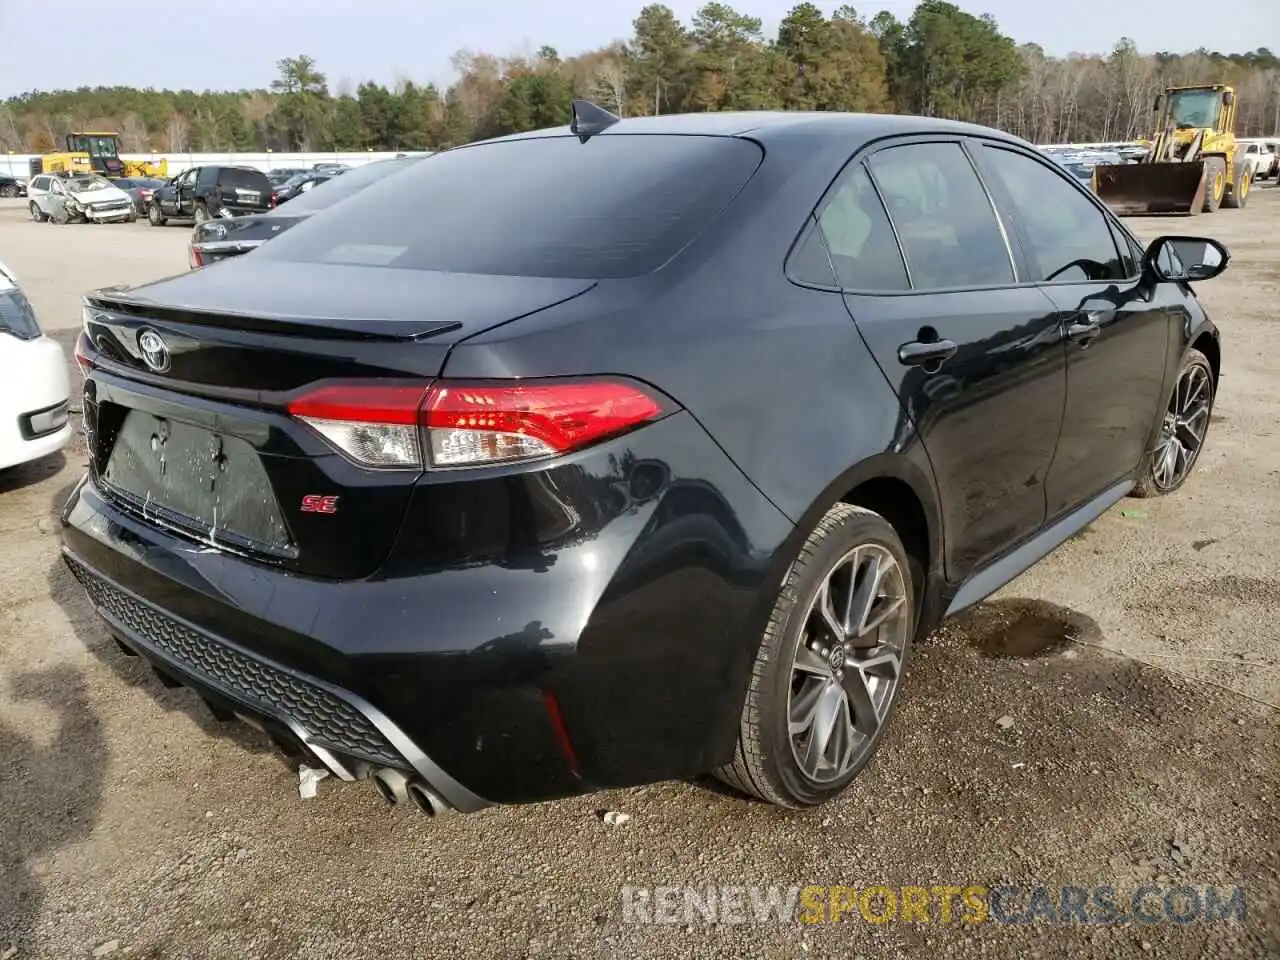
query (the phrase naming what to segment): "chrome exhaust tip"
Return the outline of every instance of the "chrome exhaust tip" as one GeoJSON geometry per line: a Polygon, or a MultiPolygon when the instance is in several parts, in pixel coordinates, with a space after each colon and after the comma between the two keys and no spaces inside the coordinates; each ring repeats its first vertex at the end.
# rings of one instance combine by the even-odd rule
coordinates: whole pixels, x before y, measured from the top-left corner
{"type": "Polygon", "coordinates": [[[384,767],[375,771],[372,778],[375,788],[383,799],[390,805],[395,805],[408,802],[410,798],[409,789],[410,785],[408,776],[403,772],[394,768],[384,767]]]}
{"type": "Polygon", "coordinates": [[[435,817],[447,813],[451,809],[445,800],[427,785],[419,782],[409,784],[409,797],[421,812],[430,817],[435,817]]]}

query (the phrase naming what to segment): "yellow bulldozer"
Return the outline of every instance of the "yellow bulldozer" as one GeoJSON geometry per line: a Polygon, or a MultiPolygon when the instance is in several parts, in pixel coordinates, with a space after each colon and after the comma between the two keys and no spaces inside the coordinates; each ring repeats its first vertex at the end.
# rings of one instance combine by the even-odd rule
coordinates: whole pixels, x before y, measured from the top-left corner
{"type": "Polygon", "coordinates": [[[112,132],[76,132],[66,135],[65,151],[48,154],[30,160],[30,172],[32,176],[44,173],[70,174],[83,173],[96,173],[111,179],[126,177],[150,177],[166,179],[168,175],[167,161],[125,161],[119,157],[119,134],[112,132]]]}
{"type": "Polygon", "coordinates": [[[1095,169],[1097,193],[1116,213],[1123,215],[1195,214],[1245,206],[1253,175],[1235,139],[1236,91],[1224,84],[1167,88],[1155,101],[1156,128],[1148,153],[1136,163],[1099,165],[1095,169]]]}

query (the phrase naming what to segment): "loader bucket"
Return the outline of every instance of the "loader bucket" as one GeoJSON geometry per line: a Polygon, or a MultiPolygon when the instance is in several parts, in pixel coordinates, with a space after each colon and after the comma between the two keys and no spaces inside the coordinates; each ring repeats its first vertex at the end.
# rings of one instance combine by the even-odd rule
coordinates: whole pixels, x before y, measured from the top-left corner
{"type": "Polygon", "coordinates": [[[1201,161],[1098,165],[1095,169],[1097,195],[1116,213],[1124,216],[1180,214],[1195,215],[1202,211],[1205,194],[1205,164],[1201,161]]]}

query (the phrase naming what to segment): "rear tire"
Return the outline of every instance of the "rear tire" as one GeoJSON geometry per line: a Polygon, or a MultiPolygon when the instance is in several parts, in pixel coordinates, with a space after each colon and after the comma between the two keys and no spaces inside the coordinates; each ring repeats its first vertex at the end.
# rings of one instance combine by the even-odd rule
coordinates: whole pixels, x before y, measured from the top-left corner
{"type": "Polygon", "coordinates": [[[8,199],[16,198],[18,195],[18,189],[16,184],[10,183],[0,187],[0,197],[8,199]]]}
{"type": "Polygon", "coordinates": [[[207,207],[205,203],[201,201],[196,203],[194,210],[194,221],[197,226],[206,222],[211,218],[207,207]]]}
{"type": "Polygon", "coordinates": [[[1205,162],[1205,197],[1203,207],[1204,212],[1216,212],[1221,205],[1226,191],[1226,161],[1219,157],[1210,157],[1205,162]]]}
{"type": "Polygon", "coordinates": [[[891,717],[903,681],[915,627],[915,590],[909,558],[892,526],[879,514],[841,502],[828,510],[806,541],[783,582],[753,664],[740,719],[739,737],[733,760],[714,774],[733,788],[779,806],[795,808],[815,807],[842,792],[873,756],[891,717]]]}
{"type": "Polygon", "coordinates": [[[1240,209],[1245,207],[1252,187],[1253,173],[1252,168],[1243,164],[1236,172],[1234,183],[1227,191],[1223,205],[1229,209],[1240,209]]]}
{"type": "Polygon", "coordinates": [[[165,226],[166,219],[157,203],[153,202],[148,206],[148,220],[151,225],[156,227],[165,226]]]}
{"type": "Polygon", "coordinates": [[[1213,405],[1216,398],[1216,387],[1210,363],[1202,352],[1193,348],[1187,351],[1168,403],[1155,449],[1144,457],[1131,495],[1140,499],[1170,494],[1180,488],[1190,475],[1198,460],[1211,422],[1213,405]]]}

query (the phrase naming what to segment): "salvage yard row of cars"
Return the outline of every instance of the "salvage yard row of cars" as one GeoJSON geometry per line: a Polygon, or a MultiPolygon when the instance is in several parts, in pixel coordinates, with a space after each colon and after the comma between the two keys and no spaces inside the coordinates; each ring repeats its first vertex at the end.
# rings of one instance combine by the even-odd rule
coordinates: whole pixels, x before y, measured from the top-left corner
{"type": "Polygon", "coordinates": [[[153,225],[160,226],[175,218],[199,223],[213,216],[229,217],[262,212],[300,195],[350,170],[349,165],[322,161],[308,170],[284,169],[265,173],[253,167],[230,165],[205,165],[189,168],[169,180],[146,177],[105,177],[96,173],[42,173],[26,179],[0,174],[0,198],[27,197],[30,217],[37,222],[68,223],[83,222],[130,222],[145,215],[153,225]]]}
{"type": "MultiPolygon", "coordinates": [[[[359,167],[272,209],[246,180],[201,174],[152,192],[163,219],[196,219],[190,271],[154,283],[87,294],[76,350],[89,467],[62,512],[64,560],[123,649],[202,696],[218,718],[249,718],[295,759],[433,814],[713,773],[738,790],[785,807],[813,807],[841,793],[876,752],[903,689],[915,640],[1002,586],[1126,497],[1171,494],[1187,480],[1203,449],[1223,360],[1218,333],[1191,288],[1227,269],[1230,254],[1214,240],[1164,236],[1145,246],[1078,178],[1030,145],[992,129],[919,117],[761,112],[624,119],[577,100],[572,126],[359,167]]],[[[31,396],[13,416],[55,437],[62,394],[31,396]]],[[[31,319],[14,338],[40,339],[31,319]]]]}

